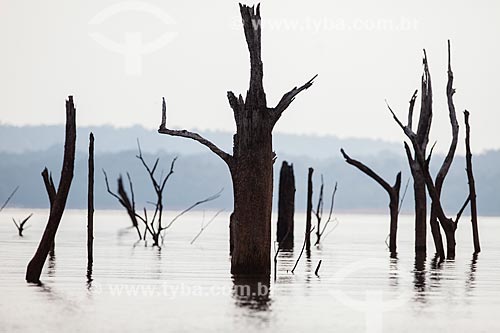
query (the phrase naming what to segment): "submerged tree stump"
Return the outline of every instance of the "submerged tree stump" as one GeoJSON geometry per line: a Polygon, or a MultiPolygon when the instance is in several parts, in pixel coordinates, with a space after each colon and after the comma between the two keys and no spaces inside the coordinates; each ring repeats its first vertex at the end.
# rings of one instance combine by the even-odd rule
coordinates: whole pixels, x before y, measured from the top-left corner
{"type": "Polygon", "coordinates": [[[93,133],[90,133],[89,138],[89,147],[88,170],[88,204],[87,227],[87,277],[90,278],[92,274],[93,258],[93,242],[94,238],[93,234],[94,220],[93,222],[94,210],[94,137],[93,133]]]}
{"type": "Polygon", "coordinates": [[[227,96],[234,115],[236,126],[236,133],[233,138],[233,154],[226,153],[214,144],[200,135],[186,130],[173,130],[167,128],[166,119],[166,103],[163,99],[162,121],[158,133],[192,139],[206,146],[226,163],[230,171],[233,185],[234,205],[232,228],[234,246],[231,259],[231,273],[238,275],[271,275],[271,224],[273,181],[273,165],[276,157],[273,148],[272,132],[276,123],[298,94],[311,86],[316,76],[300,87],[295,87],[284,95],[275,107],[268,107],[263,86],[263,64],[261,58],[261,28],[260,5],[250,7],[240,4],[240,12],[242,17],[245,36],[250,56],[250,83],[245,100],[241,94],[237,98],[234,93],[228,91],[227,96]]]}
{"type": "Polygon", "coordinates": [[[294,242],[294,223],[295,201],[295,191],[296,193],[295,182],[293,164],[289,164],[285,161],[283,161],[280,173],[279,191],[278,210],[277,233],[277,240],[280,249],[289,249],[293,248],[294,242]]]}
{"type": "Polygon", "coordinates": [[[397,253],[397,230],[398,226],[399,204],[401,181],[401,172],[397,173],[395,184],[392,186],[389,184],[381,177],[371,169],[361,162],[353,159],[348,156],[342,148],[341,152],[347,163],[357,168],[375,181],[385,189],[389,196],[390,200],[389,206],[390,210],[390,223],[389,244],[389,248],[392,257],[395,257],[397,253]]]}
{"type": "Polygon", "coordinates": [[[472,231],[473,237],[474,253],[476,254],[480,252],[481,250],[479,238],[478,224],[477,213],[477,208],[475,182],[473,174],[472,163],[472,155],[470,145],[470,128],[469,119],[470,113],[465,109],[464,113],[466,129],[466,170],[468,179],[469,189],[469,194],[471,214],[472,231]]]}
{"type": "Polygon", "coordinates": [[[307,192],[306,215],[306,219],[305,242],[305,247],[307,252],[310,252],[310,248],[311,244],[310,238],[312,229],[311,221],[312,217],[312,205],[313,187],[313,183],[312,179],[314,170],[313,168],[309,168],[308,171],[308,181],[307,192]]]}
{"type": "Polygon", "coordinates": [[[76,111],[73,102],[73,97],[71,95],[66,102],[66,128],[63,163],[59,185],[53,201],[53,205],[51,205],[49,218],[41,240],[34,256],[29,263],[27,267],[26,277],[26,281],[32,283],[40,283],[40,276],[45,262],[55,238],[66,204],[73,177],[75,154],[76,132],[76,111]]]}

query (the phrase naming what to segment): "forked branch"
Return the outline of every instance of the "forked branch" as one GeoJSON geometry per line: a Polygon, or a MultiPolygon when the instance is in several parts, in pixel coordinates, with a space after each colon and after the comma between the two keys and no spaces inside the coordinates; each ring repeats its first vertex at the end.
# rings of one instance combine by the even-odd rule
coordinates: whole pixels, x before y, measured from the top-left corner
{"type": "Polygon", "coordinates": [[[200,135],[198,133],[190,132],[186,130],[176,130],[168,129],[166,123],[166,105],[165,98],[163,98],[162,105],[162,122],[159,128],[158,133],[163,134],[191,139],[196,141],[200,143],[208,148],[223,160],[228,166],[232,165],[233,156],[225,152],[210,141],[204,138],[200,135]]]}

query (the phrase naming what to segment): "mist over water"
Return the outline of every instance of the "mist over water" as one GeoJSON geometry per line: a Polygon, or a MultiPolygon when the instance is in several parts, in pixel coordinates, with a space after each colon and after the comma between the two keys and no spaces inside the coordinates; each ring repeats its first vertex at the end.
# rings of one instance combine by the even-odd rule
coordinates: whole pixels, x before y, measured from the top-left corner
{"type": "Polygon", "coordinates": [[[136,231],[125,229],[130,225],[126,214],[120,211],[96,211],[95,223],[94,264],[91,280],[86,278],[86,211],[66,210],[56,240],[56,257],[47,261],[42,277],[43,286],[27,285],[24,280],[26,266],[34,252],[46,222],[48,211],[36,209],[24,237],[19,238],[10,217],[21,218],[33,211],[9,209],[0,214],[0,295],[0,330],[29,332],[104,331],[188,331],[197,330],[217,332],[243,331],[290,332],[309,330],[363,332],[477,331],[478,322],[484,332],[498,331],[500,324],[495,318],[500,306],[500,246],[495,240],[500,231],[500,218],[479,218],[483,251],[477,258],[473,256],[469,217],[463,217],[457,230],[457,259],[437,265],[432,264],[433,245],[428,234],[428,259],[415,262],[413,251],[413,216],[401,216],[398,237],[398,259],[391,259],[384,242],[388,232],[388,215],[338,215],[339,226],[323,240],[320,247],[312,247],[310,257],[305,253],[293,275],[290,271],[302,245],[305,216],[296,214],[294,251],[279,252],[276,279],[240,279],[230,275],[230,259],[228,255],[228,212],[220,214],[191,246],[190,243],[199,231],[203,220],[207,222],[213,213],[193,212],[179,220],[166,234],[165,244],[161,251],[136,241],[136,231]],[[320,259],[322,264],[317,277],[314,273],[320,259]]]}

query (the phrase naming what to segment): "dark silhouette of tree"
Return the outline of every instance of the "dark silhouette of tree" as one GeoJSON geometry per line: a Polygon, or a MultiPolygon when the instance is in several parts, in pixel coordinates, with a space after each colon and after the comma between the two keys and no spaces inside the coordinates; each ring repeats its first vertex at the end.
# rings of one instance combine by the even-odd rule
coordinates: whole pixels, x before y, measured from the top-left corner
{"type": "Polygon", "coordinates": [[[283,161],[280,173],[278,209],[277,234],[277,240],[280,249],[288,249],[293,248],[294,238],[294,223],[295,201],[295,194],[296,190],[295,185],[295,179],[294,175],[293,164],[289,164],[285,161],[283,161]]]}
{"type": "Polygon", "coordinates": [[[389,250],[394,258],[397,254],[397,234],[400,197],[401,177],[401,172],[397,173],[395,184],[392,186],[371,169],[361,162],[353,159],[348,156],[343,149],[340,150],[347,163],[357,168],[375,181],[384,188],[384,190],[388,193],[390,200],[389,206],[390,210],[390,223],[389,246],[389,250]]]}
{"type": "Polygon", "coordinates": [[[275,107],[268,107],[263,84],[263,66],[261,58],[261,27],[260,4],[256,8],[240,4],[240,12],[242,17],[244,30],[250,56],[250,83],[245,100],[241,95],[237,97],[231,91],[227,94],[230,105],[233,111],[236,125],[236,131],[233,142],[233,154],[226,153],[211,142],[200,135],[186,130],[175,130],[167,128],[166,105],[163,99],[162,121],[158,133],[192,139],[206,146],[226,163],[231,174],[233,184],[234,206],[232,229],[233,245],[231,264],[231,270],[232,274],[270,275],[271,222],[273,183],[273,165],[275,158],[272,142],[272,130],[279,119],[298,94],[311,86],[315,77],[300,87],[295,87],[284,95],[275,107]]]}
{"type": "Polygon", "coordinates": [[[166,230],[171,227],[176,220],[183,215],[201,204],[217,199],[222,192],[222,190],[217,193],[195,203],[175,216],[169,223],[165,225],[162,218],[164,206],[163,201],[163,195],[168,179],[174,174],[174,168],[177,157],[172,160],[169,171],[165,177],[162,173],[158,179],[155,173],[159,164],[159,158],[156,159],[152,167],[144,160],[139,142],[138,143],[138,155],[136,156],[141,162],[150,177],[152,185],[156,195],[156,202],[153,203],[155,208],[152,217],[148,215],[146,207],[143,207],[143,215],[136,212],[135,197],[133,188],[133,184],[129,173],[127,173],[127,177],[129,185],[130,197],[125,188],[122,175],[120,175],[117,181],[117,194],[110,189],[108,178],[104,169],[103,172],[105,178],[105,182],[108,193],[117,199],[120,204],[125,208],[134,228],[136,229],[140,240],[146,240],[148,233],[153,240],[153,246],[161,247],[164,239],[163,235],[166,230]],[[144,231],[142,234],[139,226],[140,221],[144,226],[144,231]]]}
{"type": "Polygon", "coordinates": [[[307,192],[306,215],[306,219],[305,242],[305,248],[307,253],[310,254],[310,248],[311,244],[310,237],[312,230],[312,208],[313,202],[312,204],[313,196],[313,175],[314,169],[309,167],[308,172],[308,179],[307,192]]]}
{"type": "Polygon", "coordinates": [[[321,223],[323,219],[324,195],[324,184],[323,175],[321,175],[321,182],[318,200],[317,208],[314,212],[317,221],[316,230],[316,236],[317,238],[314,244],[316,246],[320,244],[322,236],[323,236],[329,224],[332,220],[333,209],[334,207],[335,197],[337,190],[337,186],[338,186],[337,182],[335,183],[331,198],[328,218],[321,229],[321,223]]]}
{"type": "Polygon", "coordinates": [[[92,131],[89,136],[89,147],[88,170],[88,202],[87,225],[87,278],[90,279],[92,274],[93,256],[93,242],[94,238],[93,234],[94,220],[93,222],[94,210],[94,136],[92,131]]]}
{"type": "MultiPolygon", "coordinates": [[[[444,248],[442,242],[442,237],[439,229],[439,225],[443,228],[447,242],[447,257],[451,259],[455,257],[455,232],[457,228],[457,223],[463,211],[469,200],[468,198],[457,216],[456,220],[446,217],[440,201],[442,188],[446,177],[453,161],[457,145],[459,130],[453,98],[455,91],[453,87],[453,81],[454,77],[451,67],[451,50],[450,43],[448,40],[448,81],[446,90],[450,122],[452,129],[452,138],[448,152],[438,172],[434,182],[430,174],[429,167],[432,151],[426,157],[426,144],[422,145],[422,137],[417,133],[413,132],[411,124],[411,120],[413,116],[413,108],[417,92],[415,92],[410,102],[410,108],[408,118],[408,125],[404,126],[389,106],[394,119],[401,128],[412,144],[413,150],[413,154],[408,144],[405,141],[405,151],[409,160],[413,161],[417,164],[420,171],[419,175],[424,182],[432,200],[431,217],[430,223],[434,241],[436,248],[436,255],[444,260],[444,248]]],[[[432,118],[432,89],[427,57],[424,49],[424,74],[422,78],[422,102],[420,114],[419,129],[421,123],[430,129],[432,118]]],[[[415,175],[412,168],[413,177],[415,182],[415,175]]],[[[425,140],[428,142],[428,132],[425,140]]]]}
{"type": "Polygon", "coordinates": [[[13,217],[12,220],[16,227],[18,231],[18,235],[21,237],[23,237],[23,232],[26,228],[24,226],[33,215],[33,213],[31,213],[31,214],[21,221],[19,221],[17,222],[13,217]]]}
{"type": "Polygon", "coordinates": [[[470,145],[470,128],[469,119],[470,113],[465,109],[464,114],[466,129],[466,136],[465,140],[466,144],[466,170],[468,179],[469,189],[469,194],[471,214],[472,231],[473,237],[474,253],[476,254],[480,252],[481,250],[479,238],[477,211],[476,193],[475,186],[475,182],[473,174],[472,163],[472,155],[470,145]]]}
{"type": "MultiPolygon", "coordinates": [[[[49,192],[49,197],[54,194],[53,204],[51,204],[49,219],[41,240],[34,256],[29,263],[27,267],[26,278],[27,282],[34,283],[40,283],[40,277],[44,263],[54,242],[58,227],[64,211],[71,184],[73,178],[75,154],[76,132],[76,110],[73,103],[73,97],[71,95],[66,102],[66,135],[65,139],[63,163],[59,185],[55,194],[49,192]]],[[[52,181],[52,187],[51,192],[55,188],[52,181]]],[[[47,169],[43,171],[48,174],[47,169]]],[[[48,179],[51,181],[51,177],[48,179]]]]}

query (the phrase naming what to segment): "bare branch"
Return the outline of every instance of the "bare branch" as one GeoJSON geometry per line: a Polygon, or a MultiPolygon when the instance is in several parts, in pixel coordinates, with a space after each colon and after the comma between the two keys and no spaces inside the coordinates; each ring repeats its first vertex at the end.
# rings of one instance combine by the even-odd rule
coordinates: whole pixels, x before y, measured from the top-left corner
{"type": "Polygon", "coordinates": [[[44,183],[49,199],[50,205],[52,206],[54,202],[56,195],[56,190],[53,182],[52,177],[49,173],[48,169],[45,167],[41,174],[43,179],[44,183]]]}
{"type": "Polygon", "coordinates": [[[160,188],[162,192],[164,188],[166,184],[166,183],[170,177],[174,172],[174,167],[175,163],[178,158],[177,156],[172,160],[169,172],[162,182],[161,186],[160,188]]]}
{"type": "Polygon", "coordinates": [[[19,188],[19,186],[17,186],[9,196],[4,203],[0,208],[0,212],[5,208],[11,199],[15,194],[19,188]]]}
{"type": "Polygon", "coordinates": [[[20,224],[20,227],[23,228],[23,227],[28,220],[33,216],[33,213],[32,213],[24,219],[20,224]]]}
{"type": "Polygon", "coordinates": [[[233,156],[225,152],[218,147],[214,144],[197,133],[186,131],[188,130],[174,130],[166,128],[166,107],[165,100],[163,97],[162,118],[162,122],[158,131],[158,133],[163,134],[191,139],[197,141],[208,148],[223,160],[230,168],[233,163],[233,156]]]}
{"type": "Polygon", "coordinates": [[[390,185],[382,178],[372,170],[368,167],[362,163],[349,157],[341,147],[341,152],[344,158],[348,164],[351,164],[370,177],[378,183],[390,194],[393,190],[392,186],[390,185]]]}
{"type": "Polygon", "coordinates": [[[463,205],[457,214],[455,221],[455,224],[458,225],[458,222],[465,209],[471,200],[470,194],[465,201],[463,205]]]}
{"type": "Polygon", "coordinates": [[[315,227],[312,227],[311,229],[305,232],[305,237],[301,251],[298,258],[297,259],[295,264],[291,271],[292,275],[293,274],[301,258],[306,245],[306,241],[308,236],[309,235],[314,231],[315,227]]]}
{"type": "Polygon", "coordinates": [[[222,188],[219,192],[195,203],[189,207],[184,210],[172,219],[168,225],[162,228],[162,230],[169,229],[167,228],[171,227],[174,222],[183,215],[191,210],[196,207],[202,204],[207,202],[212,201],[220,197],[220,196],[223,191],[223,189],[222,188]]]}
{"type": "Polygon", "coordinates": [[[407,127],[411,130],[412,130],[413,120],[414,107],[418,92],[418,90],[415,90],[415,91],[411,98],[409,103],[408,122],[407,127]]]}
{"type": "Polygon", "coordinates": [[[220,210],[204,225],[203,225],[198,233],[192,240],[190,243],[192,245],[199,237],[202,233],[215,219],[220,213],[224,211],[223,209],[221,210],[220,210]]]}
{"type": "Polygon", "coordinates": [[[285,94],[283,96],[276,107],[270,110],[274,121],[275,122],[280,118],[282,114],[289,106],[293,101],[298,94],[303,91],[311,87],[315,79],[318,75],[316,74],[313,78],[300,87],[295,87],[291,90],[285,94]]]}
{"type": "Polygon", "coordinates": [[[406,195],[410,181],[410,178],[408,178],[402,197],[399,204],[398,214],[400,213],[402,205],[403,205],[405,197],[406,197],[406,195]]]}

